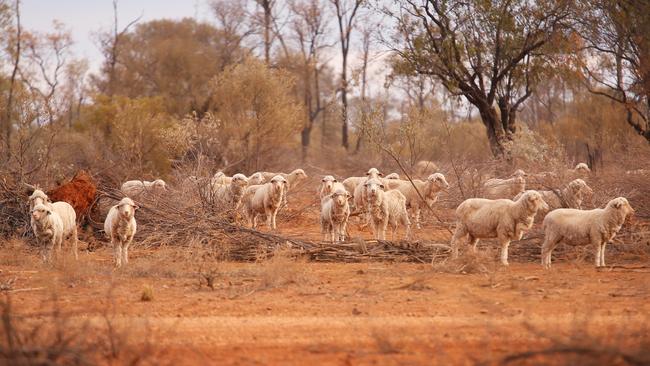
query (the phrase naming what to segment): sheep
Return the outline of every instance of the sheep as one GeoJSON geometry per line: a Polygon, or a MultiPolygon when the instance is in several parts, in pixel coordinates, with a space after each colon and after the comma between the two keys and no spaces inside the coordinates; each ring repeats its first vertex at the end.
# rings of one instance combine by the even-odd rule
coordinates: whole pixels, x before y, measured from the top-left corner
{"type": "Polygon", "coordinates": [[[545,236],[541,251],[541,264],[546,269],[550,269],[552,250],[561,242],[572,245],[580,245],[593,244],[595,248],[595,267],[605,266],[605,248],[607,243],[612,240],[621,228],[627,216],[635,212],[625,197],[619,197],[609,201],[605,208],[599,208],[591,210],[567,209],[557,209],[549,213],[542,222],[545,236]]]}
{"type": "Polygon", "coordinates": [[[351,194],[341,187],[332,193],[324,197],[321,202],[321,215],[320,217],[321,231],[324,235],[324,242],[329,240],[333,243],[345,240],[347,222],[350,214],[350,209],[348,201],[351,196],[351,194]]]}
{"type": "Polygon", "coordinates": [[[399,174],[397,173],[390,173],[384,177],[384,179],[399,180],[400,178],[399,174]]]}
{"type": "Polygon", "coordinates": [[[584,175],[586,176],[590,174],[591,173],[591,169],[589,167],[586,163],[578,163],[573,170],[574,173],[580,175],[584,175]]]}
{"type": "Polygon", "coordinates": [[[42,203],[36,203],[31,211],[31,216],[30,223],[36,239],[40,246],[45,247],[45,250],[43,254],[43,259],[45,262],[49,262],[51,258],[52,249],[56,247],[59,251],[63,240],[63,223],[59,215],[53,210],[51,206],[47,206],[42,203]]]}
{"type": "Polygon", "coordinates": [[[456,210],[457,226],[451,241],[452,257],[457,259],[458,253],[459,241],[467,235],[470,243],[475,251],[480,238],[497,238],[501,247],[501,264],[508,266],[508,246],[512,240],[520,240],[525,232],[532,226],[536,213],[541,209],[549,209],[539,192],[528,190],[516,201],[505,199],[492,200],[481,198],[474,198],[468,199],[461,203],[456,210]]]}
{"type": "Polygon", "coordinates": [[[327,196],[333,193],[339,189],[346,190],[342,183],[338,182],[338,180],[330,175],[328,175],[323,177],[317,191],[318,195],[321,200],[327,196]]]}
{"type": "Polygon", "coordinates": [[[277,228],[276,221],[276,215],[281,205],[285,190],[288,183],[286,179],[280,175],[276,175],[267,183],[260,185],[253,185],[246,188],[242,201],[244,214],[253,229],[257,227],[257,216],[261,214],[266,215],[267,224],[269,228],[274,230],[277,228]]]}
{"type": "Polygon", "coordinates": [[[438,171],[438,167],[437,166],[434,162],[430,161],[422,160],[423,161],[418,161],[413,167],[414,175],[422,177],[426,177],[438,171]]]}
{"type": "Polygon", "coordinates": [[[213,196],[216,202],[223,205],[227,205],[236,210],[239,208],[244,191],[248,184],[248,179],[245,175],[237,173],[231,178],[231,182],[227,185],[221,184],[217,184],[212,187],[213,191],[213,196]]]}
{"type": "Polygon", "coordinates": [[[227,185],[231,183],[231,178],[226,176],[222,171],[218,171],[218,172],[214,174],[210,181],[210,185],[213,186],[220,184],[227,185]]]}
{"type": "Polygon", "coordinates": [[[436,202],[438,197],[438,193],[442,190],[450,187],[443,174],[439,173],[434,173],[429,176],[426,181],[414,180],[412,185],[411,181],[395,180],[390,180],[385,182],[385,184],[389,190],[395,189],[400,191],[406,198],[407,207],[410,207],[414,212],[414,216],[417,228],[421,229],[420,220],[421,208],[424,204],[418,194],[418,191],[426,201],[426,205],[430,205],[436,202]]]}
{"type": "Polygon", "coordinates": [[[380,170],[375,168],[371,168],[364,174],[367,176],[361,177],[349,177],[345,179],[342,183],[344,187],[348,192],[353,193],[355,192],[357,186],[365,182],[367,179],[372,178],[378,179],[384,175],[378,171],[380,170]]]}
{"type": "Polygon", "coordinates": [[[135,211],[140,208],[134,203],[132,199],[125,197],[116,205],[111,207],[105,220],[104,225],[104,230],[106,235],[110,240],[114,250],[115,263],[116,267],[128,264],[128,250],[130,245],[137,230],[137,225],[135,217],[135,211]]]}
{"type": "Polygon", "coordinates": [[[406,229],[405,240],[409,240],[411,233],[411,223],[409,219],[406,207],[406,198],[399,190],[384,191],[385,187],[381,181],[371,177],[364,185],[366,194],[367,206],[374,235],[377,240],[385,240],[386,229],[389,223],[393,230],[393,237],[399,224],[404,225],[406,229]]]}
{"type": "Polygon", "coordinates": [[[128,181],[122,184],[121,191],[128,197],[136,197],[142,194],[146,193],[151,192],[155,194],[159,194],[167,190],[165,181],[161,179],[157,179],[151,182],[149,181],[134,180],[128,181]]]}
{"type": "Polygon", "coordinates": [[[261,172],[257,172],[248,177],[248,185],[260,185],[266,182],[261,172]]]}
{"type": "MultiPolygon", "coordinates": [[[[567,186],[560,190],[538,190],[544,200],[548,204],[550,211],[559,208],[576,208],[580,209],[583,201],[586,197],[590,197],[593,193],[593,191],[583,179],[575,179],[568,184],[567,186]]],[[[518,199],[521,194],[515,196],[515,200],[518,199]]]]}
{"type": "Polygon", "coordinates": [[[525,179],[522,175],[518,175],[508,179],[502,179],[494,178],[487,180],[484,184],[484,189],[485,197],[491,199],[512,198],[518,195],[519,193],[524,192],[526,183],[525,179]]]}
{"type": "MultiPolygon", "coordinates": [[[[72,241],[72,245],[71,245],[75,259],[78,259],[78,234],[76,222],[77,216],[74,208],[69,203],[62,201],[52,203],[48,196],[42,191],[42,190],[36,189],[29,198],[30,212],[34,210],[35,206],[40,204],[45,206],[53,212],[56,213],[62,225],[62,240],[70,239],[72,241]]],[[[61,246],[59,242],[58,246],[59,250],[61,246]]]]}
{"type": "Polygon", "coordinates": [[[308,178],[307,174],[305,173],[303,169],[296,169],[289,173],[280,173],[262,172],[262,176],[263,176],[265,180],[269,180],[278,175],[282,176],[287,182],[287,184],[284,190],[281,207],[287,206],[287,195],[291,189],[295,187],[301,180],[308,178]]]}

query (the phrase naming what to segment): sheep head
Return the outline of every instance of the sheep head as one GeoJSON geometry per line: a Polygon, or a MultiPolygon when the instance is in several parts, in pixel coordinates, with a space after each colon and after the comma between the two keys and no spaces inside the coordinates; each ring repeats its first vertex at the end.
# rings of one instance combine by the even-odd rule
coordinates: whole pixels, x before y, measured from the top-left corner
{"type": "Polygon", "coordinates": [[[160,179],[156,179],[153,183],[153,186],[155,190],[160,191],[165,191],[166,189],[166,184],[164,180],[160,179]]]}
{"type": "Polygon", "coordinates": [[[303,169],[296,169],[289,174],[296,177],[299,179],[304,179],[308,177],[304,171],[303,169]]]}
{"type": "Polygon", "coordinates": [[[522,194],[517,202],[523,201],[526,206],[530,212],[536,212],[540,210],[544,210],[545,211],[549,210],[549,206],[543,199],[540,193],[536,191],[532,190],[528,190],[522,194]]]}
{"type": "Polygon", "coordinates": [[[129,220],[134,217],[135,211],[135,210],[139,209],[139,206],[138,206],[134,203],[132,199],[126,197],[121,200],[117,206],[117,208],[119,215],[123,218],[127,220],[129,220]]]}
{"type": "Polygon", "coordinates": [[[48,197],[43,191],[39,189],[35,189],[31,195],[30,194],[29,201],[30,205],[35,205],[40,204],[51,203],[50,199],[48,197]]]}
{"type": "Polygon", "coordinates": [[[591,171],[589,167],[586,163],[578,163],[575,168],[574,170],[577,172],[581,173],[586,174],[590,173],[591,171]]]}
{"type": "Polygon", "coordinates": [[[526,177],[527,175],[523,170],[519,169],[518,169],[510,176],[513,177],[526,177]]]}
{"type": "Polygon", "coordinates": [[[384,191],[385,187],[378,179],[370,178],[372,179],[368,179],[364,184],[364,187],[366,191],[366,194],[368,198],[373,198],[379,195],[379,191],[384,191]]]}
{"type": "Polygon", "coordinates": [[[375,179],[383,176],[383,174],[379,172],[379,170],[375,168],[370,168],[366,174],[364,174],[370,178],[375,178],[375,179]]]}
{"type": "Polygon", "coordinates": [[[286,179],[280,175],[276,175],[271,179],[270,184],[272,185],[273,189],[274,192],[281,193],[285,190],[287,183],[288,183],[286,179]]]}
{"type": "Polygon", "coordinates": [[[231,181],[231,185],[236,186],[241,186],[239,187],[245,186],[247,185],[249,180],[248,179],[245,175],[238,173],[233,176],[231,181]]]}
{"type": "Polygon", "coordinates": [[[322,186],[325,193],[329,193],[332,192],[333,186],[333,184],[338,181],[333,177],[334,176],[328,175],[322,178],[321,183],[322,181],[322,186]]]}
{"type": "Polygon", "coordinates": [[[337,189],[335,192],[330,195],[330,196],[336,205],[340,207],[344,206],[346,203],[351,197],[350,193],[346,191],[341,189],[337,189]]]}
{"type": "Polygon", "coordinates": [[[431,182],[441,190],[444,189],[448,189],[449,185],[445,178],[443,174],[439,173],[435,173],[430,175],[427,179],[427,180],[431,182]]]}
{"type": "Polygon", "coordinates": [[[41,203],[37,203],[34,207],[31,212],[32,217],[35,221],[39,222],[49,215],[51,215],[52,211],[50,208],[41,203]]]}
{"type": "Polygon", "coordinates": [[[400,177],[398,173],[392,173],[390,174],[386,176],[385,175],[385,179],[390,179],[399,180],[400,178],[400,177]]]}
{"type": "Polygon", "coordinates": [[[623,214],[623,218],[630,214],[634,214],[636,212],[635,211],[631,206],[626,198],[622,197],[612,199],[607,205],[607,209],[608,208],[614,209],[619,211],[623,214]]]}
{"type": "Polygon", "coordinates": [[[265,181],[263,174],[260,172],[256,172],[249,177],[248,180],[251,185],[259,185],[264,183],[265,181]]]}

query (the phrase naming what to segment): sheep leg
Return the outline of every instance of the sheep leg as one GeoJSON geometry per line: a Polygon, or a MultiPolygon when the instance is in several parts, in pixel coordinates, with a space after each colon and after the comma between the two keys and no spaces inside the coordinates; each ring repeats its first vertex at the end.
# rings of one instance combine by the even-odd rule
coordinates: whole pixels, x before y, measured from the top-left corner
{"type": "Polygon", "coordinates": [[[75,224],[75,226],[72,233],[72,248],[75,259],[76,260],[78,260],[78,238],[77,227],[75,224]]]}
{"type": "Polygon", "coordinates": [[[560,238],[557,238],[551,234],[548,235],[546,235],[544,242],[542,246],[541,255],[542,266],[546,269],[550,269],[551,265],[552,252],[558,243],[560,238]]]}
{"type": "Polygon", "coordinates": [[[123,260],[122,260],[125,265],[128,264],[128,252],[129,246],[131,243],[133,238],[132,236],[128,238],[124,245],[122,249],[122,254],[123,260]]]}
{"type": "Polygon", "coordinates": [[[52,258],[52,253],[55,246],[55,242],[56,240],[54,236],[46,243],[45,250],[43,257],[44,262],[50,262],[52,258]]]}
{"type": "Polygon", "coordinates": [[[116,241],[113,237],[112,242],[112,243],[114,251],[114,255],[115,261],[116,261],[115,266],[119,268],[122,264],[122,253],[121,255],[122,250],[122,246],[121,241],[117,240],[116,241]]]}
{"type": "Polygon", "coordinates": [[[479,239],[471,235],[469,235],[468,238],[468,246],[472,246],[472,250],[475,254],[477,251],[477,247],[479,240],[479,239]]]}
{"type": "Polygon", "coordinates": [[[386,233],[388,225],[388,220],[389,219],[385,218],[382,223],[380,234],[380,239],[382,240],[386,240],[386,233]]]}
{"type": "Polygon", "coordinates": [[[602,244],[601,248],[600,259],[600,266],[603,266],[603,268],[606,264],[605,263],[605,249],[608,242],[606,241],[605,240],[602,244]]]}
{"type": "Polygon", "coordinates": [[[508,249],[510,242],[510,240],[506,238],[500,238],[501,246],[501,255],[500,257],[502,265],[507,266],[509,265],[508,260],[508,249]]]}
{"type": "Polygon", "coordinates": [[[421,229],[420,219],[421,211],[421,210],[418,204],[415,208],[414,206],[415,213],[415,217],[414,218],[416,223],[416,227],[417,229],[421,229]]]}
{"type": "Polygon", "coordinates": [[[467,235],[468,235],[468,232],[464,224],[460,223],[459,223],[453,236],[451,240],[452,259],[454,259],[458,258],[459,254],[459,241],[467,235]]]}

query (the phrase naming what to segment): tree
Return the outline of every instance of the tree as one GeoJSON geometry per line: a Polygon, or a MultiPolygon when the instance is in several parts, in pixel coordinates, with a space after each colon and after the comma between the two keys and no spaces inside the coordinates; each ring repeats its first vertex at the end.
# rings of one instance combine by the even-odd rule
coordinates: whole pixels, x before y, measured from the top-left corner
{"type": "MultiPolygon", "coordinates": [[[[3,138],[6,151],[5,157],[5,161],[9,161],[11,154],[11,136],[13,127],[12,124],[12,117],[14,97],[16,86],[16,80],[20,66],[22,30],[20,19],[20,1],[16,0],[14,9],[14,13],[16,24],[14,41],[15,45],[14,49],[10,53],[13,59],[11,76],[10,77],[4,113],[0,115],[0,125],[3,130],[3,138]]],[[[0,3],[0,13],[1,25],[3,29],[9,28],[8,24],[11,17],[11,7],[4,1],[0,3]]]]}
{"type": "Polygon", "coordinates": [[[628,124],[650,143],[650,2],[643,0],[583,0],[576,16],[579,31],[584,41],[583,56],[579,64],[590,91],[606,97],[623,105],[627,113],[626,119],[628,124]]]}
{"type": "Polygon", "coordinates": [[[348,77],[347,73],[348,59],[348,55],[350,47],[352,32],[355,27],[356,16],[360,7],[364,2],[364,0],[330,0],[335,9],[336,18],[338,23],[339,33],[339,41],[341,49],[341,83],[340,88],[342,108],[341,116],[342,126],[342,146],[347,150],[349,147],[348,124],[348,77]]]}
{"type": "Polygon", "coordinates": [[[310,145],[312,128],[317,118],[326,107],[321,94],[321,76],[324,66],[320,59],[322,50],[327,47],[325,36],[327,29],[327,21],[324,7],[320,0],[308,0],[299,2],[291,2],[290,7],[293,17],[291,27],[299,51],[301,80],[302,97],[307,117],[301,132],[302,160],[306,160],[307,150],[310,145]]]}
{"type": "Polygon", "coordinates": [[[553,66],[553,57],[562,51],[559,41],[568,27],[569,15],[569,2],[562,0],[542,0],[533,2],[525,0],[501,0],[493,1],[471,0],[462,2],[447,0],[406,0],[395,10],[387,8],[386,13],[396,20],[398,31],[391,47],[398,55],[394,67],[398,73],[433,75],[451,95],[463,97],[477,109],[485,126],[493,155],[507,157],[515,129],[516,114],[520,106],[532,93],[541,71],[553,66]]]}

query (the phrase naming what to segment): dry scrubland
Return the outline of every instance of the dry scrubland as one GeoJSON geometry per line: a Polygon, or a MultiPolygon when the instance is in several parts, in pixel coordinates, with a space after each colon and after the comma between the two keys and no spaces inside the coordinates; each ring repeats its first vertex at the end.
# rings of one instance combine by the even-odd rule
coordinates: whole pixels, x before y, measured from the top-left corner
{"type": "MultiPolygon", "coordinates": [[[[136,216],[143,231],[136,237],[129,265],[116,271],[113,266],[112,252],[105,239],[94,235],[82,235],[79,261],[74,261],[68,250],[52,264],[43,264],[31,239],[8,239],[0,251],[0,285],[3,291],[2,357],[9,363],[47,359],[62,363],[150,364],[207,363],[219,364],[294,363],[316,362],[328,364],[451,364],[528,364],[549,363],[572,364],[646,364],[650,362],[649,297],[650,280],[647,207],[642,198],[627,190],[638,216],[629,220],[608,252],[609,267],[598,270],[592,266],[592,249],[561,246],[555,252],[552,271],[543,270],[539,263],[540,229],[538,223],[526,239],[511,245],[511,265],[507,268],[498,265],[496,246],[490,241],[481,242],[478,254],[466,254],[456,261],[449,260],[445,251],[437,248],[433,266],[429,262],[432,253],[427,244],[448,244],[458,185],[449,175],[452,187],[434,207],[438,219],[425,210],[422,230],[413,229],[417,241],[376,243],[369,229],[361,230],[351,217],[351,239],[344,249],[321,244],[316,199],[317,174],[310,172],[311,178],[289,194],[289,207],[278,216],[278,232],[271,233],[263,226],[260,234],[207,228],[199,223],[162,232],[167,222],[151,219],[154,214],[174,212],[174,204],[144,200],[136,216]],[[213,235],[200,241],[202,230],[212,230],[213,235]]],[[[591,205],[605,203],[610,193],[605,189],[617,175],[603,175],[590,182],[597,192],[591,205]]],[[[171,187],[170,195],[183,195],[171,187]]]]}

